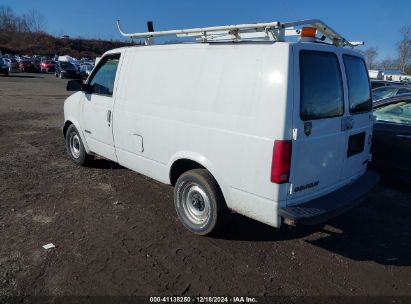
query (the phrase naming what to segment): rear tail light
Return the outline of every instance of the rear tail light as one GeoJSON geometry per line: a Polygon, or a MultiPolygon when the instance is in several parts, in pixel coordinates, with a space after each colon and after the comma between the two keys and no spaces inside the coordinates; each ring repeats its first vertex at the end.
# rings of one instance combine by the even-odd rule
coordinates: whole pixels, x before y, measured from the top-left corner
{"type": "Polygon", "coordinates": [[[279,184],[285,183],[289,183],[290,169],[291,163],[292,145],[292,141],[284,140],[276,140],[274,144],[272,159],[271,178],[271,182],[279,184]]]}

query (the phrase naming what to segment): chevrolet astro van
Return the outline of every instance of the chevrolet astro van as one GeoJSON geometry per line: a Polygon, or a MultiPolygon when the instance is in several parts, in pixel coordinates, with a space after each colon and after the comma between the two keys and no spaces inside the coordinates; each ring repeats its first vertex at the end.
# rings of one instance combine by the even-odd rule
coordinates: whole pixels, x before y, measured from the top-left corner
{"type": "Polygon", "coordinates": [[[225,222],[228,211],[233,211],[274,227],[280,227],[282,222],[289,224],[312,224],[322,222],[349,209],[361,200],[378,183],[378,176],[366,168],[371,158],[370,151],[373,123],[370,83],[363,56],[352,49],[355,44],[348,41],[319,20],[289,23],[265,23],[130,34],[121,33],[126,36],[145,39],[147,45],[114,49],[104,54],[86,81],[74,80],[67,84],[68,91],[78,91],[65,100],[63,129],[68,157],[78,165],[87,165],[96,154],[161,182],[175,187],[174,200],[176,212],[182,224],[193,233],[204,235],[218,231],[225,222]],[[153,43],[156,36],[172,35],[196,37],[200,42],[158,45],[153,43]],[[293,35],[294,40],[288,42],[289,35],[293,35]]]}

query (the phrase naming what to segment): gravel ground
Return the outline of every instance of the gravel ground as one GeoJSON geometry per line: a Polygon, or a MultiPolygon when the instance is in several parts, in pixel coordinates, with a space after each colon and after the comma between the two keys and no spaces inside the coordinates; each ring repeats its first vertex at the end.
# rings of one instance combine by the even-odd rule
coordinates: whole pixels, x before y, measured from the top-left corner
{"type": "Polygon", "coordinates": [[[66,157],[61,129],[63,121],[63,103],[68,94],[65,90],[66,81],[42,74],[12,74],[11,77],[0,77],[0,296],[21,295],[152,295],[204,295],[252,296],[275,295],[283,296],[354,295],[387,295],[392,296],[411,295],[411,188],[391,181],[381,183],[362,205],[324,225],[308,227],[291,227],[283,225],[281,229],[275,229],[238,215],[232,215],[226,231],[217,237],[198,237],[185,230],[178,222],[173,205],[173,189],[108,161],[99,158],[88,168],[77,167],[66,157]],[[46,251],[41,246],[51,242],[57,247],[46,251]]]}

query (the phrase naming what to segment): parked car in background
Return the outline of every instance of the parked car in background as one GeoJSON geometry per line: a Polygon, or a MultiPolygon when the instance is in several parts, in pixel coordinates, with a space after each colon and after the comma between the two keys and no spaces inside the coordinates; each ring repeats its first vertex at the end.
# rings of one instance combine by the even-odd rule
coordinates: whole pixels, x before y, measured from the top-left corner
{"type": "Polygon", "coordinates": [[[402,94],[404,95],[391,97],[374,103],[374,115],[376,118],[376,122],[374,126],[374,131],[372,147],[372,161],[371,166],[377,169],[387,176],[400,178],[411,182],[411,94],[402,94]]]}
{"type": "Polygon", "coordinates": [[[21,72],[36,72],[37,70],[35,66],[32,62],[31,60],[23,59],[19,62],[19,68],[21,72]]]}
{"type": "Polygon", "coordinates": [[[371,80],[371,85],[372,89],[375,89],[381,87],[388,86],[403,85],[406,83],[390,81],[380,80],[371,80]]]}
{"type": "Polygon", "coordinates": [[[5,75],[3,76],[8,76],[9,72],[9,70],[8,66],[6,62],[3,58],[0,58],[0,74],[5,75]]]}
{"type": "Polygon", "coordinates": [[[83,63],[81,64],[80,65],[80,72],[83,78],[87,78],[91,73],[92,69],[93,71],[94,66],[91,64],[87,63],[83,63]]]}
{"type": "Polygon", "coordinates": [[[12,58],[3,58],[3,59],[6,63],[8,67],[9,71],[9,73],[11,72],[18,71],[19,69],[19,64],[16,59],[12,58]]]}
{"type": "Polygon", "coordinates": [[[373,101],[375,101],[387,98],[398,95],[409,93],[411,93],[411,86],[397,85],[395,86],[388,86],[377,88],[372,90],[372,95],[373,101]]]}
{"type": "Polygon", "coordinates": [[[40,64],[41,62],[39,58],[37,57],[35,57],[31,59],[31,61],[33,65],[36,72],[39,72],[40,70],[40,64]]]}
{"type": "Polygon", "coordinates": [[[61,79],[66,78],[80,78],[81,76],[80,72],[76,66],[69,62],[63,61],[58,61],[55,67],[55,76],[61,78],[61,79]]]}
{"type": "Polygon", "coordinates": [[[56,63],[54,61],[50,60],[42,60],[40,64],[40,71],[43,72],[54,72],[55,70],[56,63]]]}

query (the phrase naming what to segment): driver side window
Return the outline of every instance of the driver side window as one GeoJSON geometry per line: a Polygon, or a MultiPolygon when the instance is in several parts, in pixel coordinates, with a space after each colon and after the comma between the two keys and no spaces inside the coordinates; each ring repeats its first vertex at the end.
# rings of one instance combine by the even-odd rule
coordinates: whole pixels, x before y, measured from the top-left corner
{"type": "Polygon", "coordinates": [[[115,54],[113,55],[108,55],[101,59],[96,70],[93,74],[89,82],[89,83],[93,88],[93,94],[97,94],[101,95],[112,96],[113,92],[115,79],[119,61],[120,57],[120,54],[115,54]]]}

